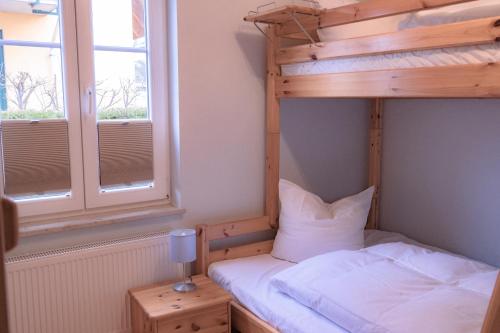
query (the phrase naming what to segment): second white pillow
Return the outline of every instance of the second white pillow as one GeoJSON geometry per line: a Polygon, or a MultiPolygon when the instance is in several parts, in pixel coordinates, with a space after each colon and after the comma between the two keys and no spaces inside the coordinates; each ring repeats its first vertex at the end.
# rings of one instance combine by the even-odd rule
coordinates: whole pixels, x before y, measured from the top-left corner
{"type": "Polygon", "coordinates": [[[374,186],[356,195],[345,198],[330,204],[326,203],[316,195],[306,191],[294,183],[281,179],[279,185],[279,192],[281,207],[279,227],[271,255],[277,258],[293,262],[298,262],[320,254],[338,250],[358,250],[364,247],[364,238],[363,234],[371,204],[374,186]]]}

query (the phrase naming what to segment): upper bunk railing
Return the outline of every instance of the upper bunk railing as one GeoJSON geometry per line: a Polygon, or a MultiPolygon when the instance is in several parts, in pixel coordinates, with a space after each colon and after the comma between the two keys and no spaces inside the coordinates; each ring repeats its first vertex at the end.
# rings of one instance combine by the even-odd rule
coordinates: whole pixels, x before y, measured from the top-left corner
{"type": "MultiPolygon", "coordinates": [[[[500,16],[464,21],[455,23],[421,27],[394,32],[326,42],[317,42],[310,37],[316,29],[441,7],[472,1],[474,0],[369,0],[361,3],[330,9],[317,9],[304,7],[288,6],[247,16],[244,20],[256,23],[268,23],[274,26],[272,39],[297,37],[297,31],[302,31],[302,39],[305,35],[311,43],[289,47],[281,47],[279,42],[272,43],[275,47],[275,65],[284,65],[312,61],[361,56],[369,56],[405,52],[500,43],[500,16]]],[[[500,62],[483,62],[470,64],[367,71],[357,72],[276,77],[276,96],[280,98],[287,97],[323,97],[348,98],[352,97],[407,98],[491,98],[500,97],[500,62]]]]}
{"type": "Polygon", "coordinates": [[[341,40],[288,47],[277,49],[276,60],[279,65],[356,56],[365,56],[434,49],[487,44],[491,44],[500,41],[500,16],[488,18],[479,19],[449,24],[416,28],[390,33],[341,40]]]}
{"type": "MultiPolygon", "coordinates": [[[[419,11],[434,9],[446,6],[474,1],[476,0],[370,0],[359,3],[323,10],[315,17],[301,17],[301,23],[304,28],[309,31],[363,21],[373,19],[419,11]]],[[[277,28],[277,35],[280,37],[295,38],[300,38],[302,30],[296,23],[290,20],[281,24],[277,28]]]]}

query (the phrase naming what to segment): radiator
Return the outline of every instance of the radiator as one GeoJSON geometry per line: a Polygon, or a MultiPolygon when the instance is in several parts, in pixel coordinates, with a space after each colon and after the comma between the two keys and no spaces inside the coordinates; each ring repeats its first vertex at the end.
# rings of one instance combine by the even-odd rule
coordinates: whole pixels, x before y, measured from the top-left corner
{"type": "Polygon", "coordinates": [[[169,261],[167,253],[167,235],[163,233],[88,245],[9,259],[7,263],[7,278],[10,324],[12,333],[119,333],[130,332],[130,320],[127,290],[132,288],[179,277],[181,273],[181,266],[169,261]]]}

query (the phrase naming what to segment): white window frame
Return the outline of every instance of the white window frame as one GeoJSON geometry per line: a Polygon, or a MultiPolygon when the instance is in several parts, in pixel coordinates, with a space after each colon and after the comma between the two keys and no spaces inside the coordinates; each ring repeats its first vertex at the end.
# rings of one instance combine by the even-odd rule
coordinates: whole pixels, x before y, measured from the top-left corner
{"type": "MultiPolygon", "coordinates": [[[[71,191],[69,196],[50,196],[33,199],[21,200],[16,201],[18,208],[19,215],[25,217],[47,214],[57,212],[66,212],[84,209],[83,163],[82,154],[80,112],[80,107],[78,85],[78,77],[76,31],[75,5],[73,0],[59,0],[60,10],[60,26],[61,52],[63,80],[63,88],[65,116],[68,122],[68,131],[71,184],[71,191]]],[[[12,45],[38,47],[46,47],[54,43],[36,42],[10,41],[4,41],[5,45],[12,45]]],[[[0,185],[1,193],[4,193],[4,179],[2,174],[0,185]]]]}
{"type": "MultiPolygon", "coordinates": [[[[82,131],[84,166],[85,192],[85,208],[94,208],[158,200],[170,200],[169,166],[168,103],[167,97],[168,91],[167,54],[166,44],[166,2],[162,0],[145,0],[145,11],[147,26],[147,41],[149,104],[149,112],[153,130],[153,164],[154,178],[152,186],[106,191],[101,189],[99,177],[99,165],[97,119],[95,92],[94,55],[91,0],[76,0],[78,40],[78,57],[79,61],[82,131]]],[[[113,46],[106,49],[113,50],[113,46]]]]}
{"type": "MultiPolygon", "coordinates": [[[[145,14],[147,18],[147,44],[149,105],[148,109],[153,130],[153,167],[154,177],[152,186],[103,191],[100,187],[98,141],[95,89],[94,62],[94,51],[92,31],[91,0],[59,0],[62,62],[65,113],[68,122],[71,180],[71,194],[67,196],[41,197],[34,199],[17,201],[22,222],[40,220],[49,222],[53,218],[61,218],[61,216],[90,215],[115,211],[119,208],[131,208],[150,207],[154,204],[166,207],[170,204],[170,166],[169,162],[170,150],[169,130],[167,44],[166,36],[167,26],[167,3],[163,0],[145,0],[145,14]]],[[[0,193],[4,193],[3,175],[0,179],[0,193]]],[[[38,44],[42,46],[49,43],[39,43],[27,42],[26,44],[38,44]]]]}

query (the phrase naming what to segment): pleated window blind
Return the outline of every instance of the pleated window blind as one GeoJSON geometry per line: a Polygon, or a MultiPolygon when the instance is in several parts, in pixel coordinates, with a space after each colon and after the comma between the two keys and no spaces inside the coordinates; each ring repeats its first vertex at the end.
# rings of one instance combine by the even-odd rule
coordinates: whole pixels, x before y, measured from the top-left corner
{"type": "Polygon", "coordinates": [[[152,123],[148,121],[118,122],[108,122],[102,121],[98,123],[99,146],[100,178],[100,183],[103,188],[119,186],[131,186],[135,184],[145,184],[150,183],[154,180],[153,165],[153,150],[152,123]]]}
{"type": "Polygon", "coordinates": [[[8,120],[1,123],[3,151],[4,193],[9,196],[20,197],[32,195],[41,195],[53,193],[65,193],[70,191],[71,183],[68,132],[67,120],[28,121],[8,120]]]}

